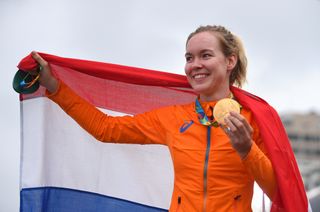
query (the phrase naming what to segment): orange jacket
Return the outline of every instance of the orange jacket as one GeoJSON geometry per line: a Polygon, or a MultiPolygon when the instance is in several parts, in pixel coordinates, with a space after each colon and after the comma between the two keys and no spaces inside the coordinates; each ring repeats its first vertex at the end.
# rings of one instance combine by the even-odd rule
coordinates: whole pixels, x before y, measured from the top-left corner
{"type": "MultiPolygon", "coordinates": [[[[47,96],[54,101],[86,130],[97,139],[104,142],[121,142],[143,144],[161,144],[169,147],[174,167],[174,188],[171,201],[170,211],[251,211],[251,203],[253,192],[253,184],[255,180],[270,198],[274,195],[276,187],[276,181],[271,163],[266,154],[264,146],[259,134],[259,130],[249,110],[243,108],[241,113],[248,121],[254,129],[252,149],[242,161],[232,146],[228,138],[221,128],[209,127],[200,124],[196,115],[194,103],[167,107],[140,114],[134,116],[114,117],[108,116],[78,96],[61,81],[56,93],[47,96]]],[[[205,109],[208,103],[201,103],[205,109]]]]}

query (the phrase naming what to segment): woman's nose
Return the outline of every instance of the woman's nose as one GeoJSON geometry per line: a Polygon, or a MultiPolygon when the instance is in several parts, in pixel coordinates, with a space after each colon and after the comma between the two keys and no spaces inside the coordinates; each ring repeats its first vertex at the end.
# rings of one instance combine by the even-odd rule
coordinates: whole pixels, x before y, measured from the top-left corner
{"type": "Polygon", "coordinates": [[[199,59],[195,58],[193,60],[186,63],[185,68],[185,72],[187,73],[192,71],[199,70],[203,68],[203,64],[202,63],[199,59]]]}
{"type": "Polygon", "coordinates": [[[193,69],[199,69],[203,67],[202,63],[201,63],[200,59],[195,58],[192,62],[191,67],[193,69]]]}

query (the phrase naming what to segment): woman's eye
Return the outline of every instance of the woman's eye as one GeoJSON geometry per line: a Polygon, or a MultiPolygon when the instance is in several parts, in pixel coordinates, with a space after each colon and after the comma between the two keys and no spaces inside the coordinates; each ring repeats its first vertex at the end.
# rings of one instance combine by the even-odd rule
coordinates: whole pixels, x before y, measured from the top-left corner
{"type": "Polygon", "coordinates": [[[203,54],[203,58],[210,58],[211,56],[211,54],[203,54]]]}
{"type": "Polygon", "coordinates": [[[191,56],[186,56],[188,57],[184,57],[186,58],[186,62],[191,62],[192,58],[191,56]]]}

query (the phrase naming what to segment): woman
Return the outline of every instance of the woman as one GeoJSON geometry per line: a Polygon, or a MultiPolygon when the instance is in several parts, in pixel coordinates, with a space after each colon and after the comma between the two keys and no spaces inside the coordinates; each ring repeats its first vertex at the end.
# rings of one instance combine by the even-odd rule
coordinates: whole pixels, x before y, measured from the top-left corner
{"type": "Polygon", "coordinates": [[[242,86],[246,76],[246,58],[240,42],[231,32],[220,26],[205,26],[199,28],[188,37],[186,45],[186,60],[185,71],[188,81],[198,96],[195,102],[185,105],[178,105],[159,109],[131,117],[111,117],[104,114],[80,98],[62,82],[53,76],[49,64],[34,51],[32,55],[42,68],[40,75],[40,84],[48,89],[47,96],[58,104],[85,129],[99,140],[105,142],[117,142],[126,141],[131,143],[148,144],[160,144],[167,145],[170,151],[174,166],[175,182],[169,211],[251,211],[251,203],[253,192],[253,182],[256,181],[272,201],[276,194],[277,186],[274,169],[260,135],[260,131],[249,108],[243,106],[240,114],[232,112],[224,120],[226,124],[222,126],[217,125],[212,113],[212,109],[218,100],[225,98],[238,98],[232,93],[237,91],[232,85],[242,86]],[[201,116],[202,111],[207,115],[201,116]],[[185,126],[185,119],[189,124],[185,126]]]}

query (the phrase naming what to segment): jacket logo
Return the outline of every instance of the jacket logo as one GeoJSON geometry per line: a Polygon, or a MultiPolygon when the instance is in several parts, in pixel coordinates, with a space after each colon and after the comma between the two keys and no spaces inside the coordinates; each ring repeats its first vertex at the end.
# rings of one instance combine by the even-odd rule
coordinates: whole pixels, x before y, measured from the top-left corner
{"type": "Polygon", "coordinates": [[[184,121],[184,123],[180,128],[180,133],[182,133],[186,131],[194,122],[191,120],[189,121],[184,121]]]}

